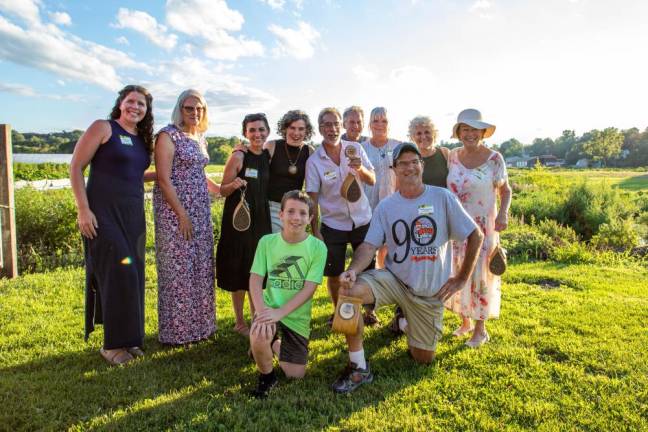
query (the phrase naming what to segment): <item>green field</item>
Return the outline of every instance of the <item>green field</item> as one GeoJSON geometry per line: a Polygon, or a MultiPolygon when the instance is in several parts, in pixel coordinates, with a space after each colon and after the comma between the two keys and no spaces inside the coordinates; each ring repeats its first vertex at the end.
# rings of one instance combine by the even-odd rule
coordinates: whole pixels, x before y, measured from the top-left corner
{"type": "MultiPolygon", "coordinates": [[[[0,280],[0,430],[299,430],[457,430],[570,430],[631,431],[648,430],[648,376],[646,320],[648,316],[648,272],[645,267],[601,267],[541,263],[512,265],[504,280],[501,318],[488,326],[493,340],[480,350],[470,350],[449,334],[459,321],[446,311],[446,325],[436,361],[429,367],[414,365],[407,355],[405,339],[393,339],[385,328],[369,329],[365,348],[376,376],[375,382],[348,396],[336,396],[327,388],[347,359],[341,336],[330,333],[325,323],[331,309],[324,288],[319,288],[314,301],[314,329],[307,378],[294,383],[283,380],[267,401],[252,400],[244,393],[255,384],[256,373],[244,339],[231,331],[233,320],[228,294],[217,292],[219,330],[213,340],[183,348],[162,347],[157,341],[156,286],[154,266],[147,267],[146,356],[124,367],[109,368],[98,354],[103,334],[98,330],[86,345],[83,341],[83,273],[80,269],[25,276],[15,280],[0,280]]],[[[378,314],[387,322],[391,313],[383,308],[378,314]]]]}
{"type": "MultiPolygon", "coordinates": [[[[601,169],[589,169],[585,170],[573,169],[547,169],[547,173],[559,179],[565,180],[571,183],[577,182],[583,179],[588,182],[599,183],[606,183],[613,187],[617,187],[623,190],[632,191],[641,191],[648,192],[648,173],[644,170],[601,169]]],[[[513,182],[517,176],[530,172],[526,169],[510,169],[509,173],[513,182]]]]}

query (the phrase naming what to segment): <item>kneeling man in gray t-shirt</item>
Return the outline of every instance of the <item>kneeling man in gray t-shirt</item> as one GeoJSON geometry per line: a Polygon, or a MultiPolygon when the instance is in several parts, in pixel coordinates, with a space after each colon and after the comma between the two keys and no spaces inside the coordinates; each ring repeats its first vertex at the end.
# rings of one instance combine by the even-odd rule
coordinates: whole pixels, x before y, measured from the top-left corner
{"type": "MultiPolygon", "coordinates": [[[[339,294],[360,298],[364,304],[375,304],[375,308],[393,304],[399,305],[405,317],[401,322],[407,335],[410,353],[416,362],[427,363],[433,361],[437,342],[442,332],[443,302],[463,287],[473,271],[483,239],[483,234],[452,193],[445,189],[423,184],[421,154],[413,143],[402,143],[394,149],[393,160],[399,191],[382,200],[376,208],[365,240],[355,252],[348,270],[339,276],[344,285],[339,294]],[[466,259],[453,278],[451,240],[462,241],[467,239],[466,259]],[[375,253],[383,244],[387,245],[386,268],[359,273],[371,262],[375,253]]],[[[346,393],[374,379],[365,358],[363,347],[363,323],[360,319],[357,335],[346,335],[350,358],[350,363],[342,374],[331,386],[337,393],[346,393]]]]}

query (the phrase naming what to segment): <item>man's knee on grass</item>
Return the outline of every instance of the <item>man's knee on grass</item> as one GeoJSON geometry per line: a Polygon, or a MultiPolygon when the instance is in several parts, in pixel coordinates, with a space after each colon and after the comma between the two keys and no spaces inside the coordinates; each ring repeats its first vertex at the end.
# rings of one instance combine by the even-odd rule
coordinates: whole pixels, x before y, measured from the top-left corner
{"type": "Polygon", "coordinates": [[[413,359],[418,363],[425,364],[429,364],[434,360],[435,356],[435,351],[431,351],[418,348],[417,347],[409,346],[410,353],[413,359]]]}

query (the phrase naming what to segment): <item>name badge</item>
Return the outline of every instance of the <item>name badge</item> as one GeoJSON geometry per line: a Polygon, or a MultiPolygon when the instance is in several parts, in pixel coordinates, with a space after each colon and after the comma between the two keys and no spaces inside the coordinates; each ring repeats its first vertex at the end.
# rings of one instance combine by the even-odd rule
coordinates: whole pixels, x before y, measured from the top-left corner
{"type": "Polygon", "coordinates": [[[258,178],[258,170],[253,168],[246,168],[245,173],[245,177],[257,179],[255,178],[258,178]]]}
{"type": "Polygon", "coordinates": [[[120,140],[123,145],[127,145],[132,146],[133,144],[131,137],[123,135],[120,135],[120,140]]]}
{"type": "Polygon", "coordinates": [[[432,205],[422,205],[418,207],[418,214],[421,215],[430,215],[434,213],[434,210],[432,205]]]}
{"type": "Polygon", "coordinates": [[[335,180],[337,177],[337,172],[333,171],[329,171],[324,173],[324,179],[328,181],[335,180]]]}

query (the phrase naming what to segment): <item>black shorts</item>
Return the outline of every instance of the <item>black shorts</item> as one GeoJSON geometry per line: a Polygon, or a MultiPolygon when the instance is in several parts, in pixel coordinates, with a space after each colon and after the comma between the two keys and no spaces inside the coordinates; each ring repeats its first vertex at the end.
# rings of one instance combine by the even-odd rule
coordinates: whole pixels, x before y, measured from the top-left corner
{"type": "Polygon", "coordinates": [[[306,365],[308,357],[308,349],[309,339],[306,338],[292,330],[280,322],[277,322],[277,331],[274,336],[273,341],[281,338],[281,344],[280,349],[279,360],[285,362],[302,365],[306,365]]]}
{"type": "MultiPolygon", "coordinates": [[[[339,230],[329,227],[322,222],[320,230],[324,242],[327,247],[327,259],[324,271],[324,276],[331,277],[338,277],[344,270],[345,265],[347,244],[351,245],[354,252],[363,241],[369,228],[369,224],[354,228],[350,231],[339,230]]],[[[374,259],[365,270],[375,268],[375,259],[374,259]]]]}

